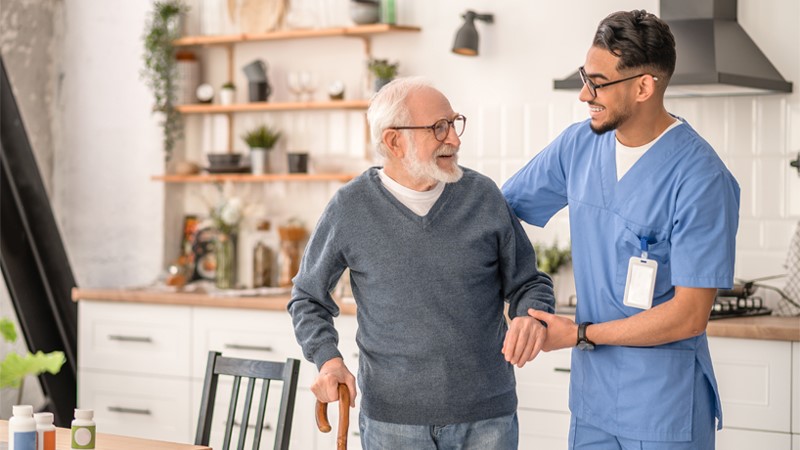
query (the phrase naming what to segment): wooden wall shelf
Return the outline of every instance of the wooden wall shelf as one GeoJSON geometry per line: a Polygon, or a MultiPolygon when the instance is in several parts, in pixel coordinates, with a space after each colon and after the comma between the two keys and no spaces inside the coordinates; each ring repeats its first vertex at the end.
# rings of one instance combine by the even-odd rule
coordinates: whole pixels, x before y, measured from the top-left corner
{"type": "Polygon", "coordinates": [[[367,100],[339,100],[334,101],[294,102],[258,102],[227,105],[213,104],[188,104],[176,106],[176,110],[183,114],[203,114],[222,113],[245,112],[280,111],[305,110],[366,110],[369,104],[367,100]]]}
{"type": "Polygon", "coordinates": [[[299,29],[279,31],[264,33],[245,33],[229,35],[197,36],[187,36],[173,41],[173,45],[177,47],[203,45],[223,45],[246,42],[256,42],[274,40],[287,40],[296,39],[340,36],[347,37],[365,37],[378,34],[398,32],[420,32],[420,27],[382,24],[372,24],[350,27],[345,27],[310,29],[299,29]]]}
{"type": "Polygon", "coordinates": [[[207,174],[185,175],[155,175],[150,178],[155,181],[162,181],[168,183],[198,183],[221,182],[229,181],[236,182],[298,182],[321,181],[347,182],[358,176],[355,174],[327,174],[323,173],[307,174],[261,174],[257,175],[251,174],[229,173],[227,174],[207,174]]]}

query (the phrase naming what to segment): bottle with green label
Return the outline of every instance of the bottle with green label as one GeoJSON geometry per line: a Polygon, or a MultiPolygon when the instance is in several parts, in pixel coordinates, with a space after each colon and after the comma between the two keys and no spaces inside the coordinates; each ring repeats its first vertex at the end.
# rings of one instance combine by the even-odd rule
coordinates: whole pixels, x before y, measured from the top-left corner
{"type": "Polygon", "coordinates": [[[95,449],[95,423],[93,420],[93,410],[89,409],[74,409],[75,417],[71,425],[71,447],[73,450],[86,449],[95,449]]]}

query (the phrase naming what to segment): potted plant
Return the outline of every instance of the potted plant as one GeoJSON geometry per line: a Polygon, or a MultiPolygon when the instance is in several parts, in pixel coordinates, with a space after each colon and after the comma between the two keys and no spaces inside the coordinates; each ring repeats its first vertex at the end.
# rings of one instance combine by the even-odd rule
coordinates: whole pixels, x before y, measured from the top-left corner
{"type": "Polygon", "coordinates": [[[281,136],[281,132],[266,125],[261,125],[246,132],[242,137],[250,149],[251,168],[252,173],[257,174],[267,173],[269,169],[267,157],[267,152],[273,148],[281,136]]]}
{"type": "MultiPolygon", "coordinates": [[[[12,351],[5,355],[0,362],[0,388],[14,388],[18,389],[16,404],[22,404],[22,396],[25,379],[29,376],[36,376],[43,373],[57,374],[66,361],[64,353],[60,351],[53,351],[46,354],[40,351],[33,354],[27,351],[23,356],[12,351]]],[[[0,334],[5,342],[14,343],[17,338],[16,330],[12,321],[6,318],[0,318],[0,334]]]]}
{"type": "Polygon", "coordinates": [[[229,105],[234,103],[235,93],[235,86],[233,82],[228,81],[221,86],[220,95],[219,100],[220,98],[220,104],[225,105],[229,105]]]}
{"type": "Polygon", "coordinates": [[[375,77],[375,90],[376,92],[386,84],[396,77],[398,72],[399,62],[390,63],[388,59],[381,59],[373,58],[368,61],[368,69],[375,77]]]}
{"type": "Polygon", "coordinates": [[[170,159],[177,139],[181,137],[182,132],[181,115],[175,108],[176,90],[177,64],[173,42],[181,36],[181,29],[182,18],[188,11],[188,7],[180,0],[164,0],[155,2],[154,7],[147,20],[144,38],[144,50],[143,58],[145,66],[140,74],[154,95],[153,111],[162,114],[163,142],[166,160],[170,159]]]}
{"type": "Polygon", "coordinates": [[[561,279],[560,270],[571,263],[571,248],[559,248],[557,241],[554,241],[551,247],[540,244],[534,244],[534,249],[536,254],[537,266],[539,270],[548,274],[552,280],[557,302],[558,302],[558,292],[560,289],[561,279]]]}

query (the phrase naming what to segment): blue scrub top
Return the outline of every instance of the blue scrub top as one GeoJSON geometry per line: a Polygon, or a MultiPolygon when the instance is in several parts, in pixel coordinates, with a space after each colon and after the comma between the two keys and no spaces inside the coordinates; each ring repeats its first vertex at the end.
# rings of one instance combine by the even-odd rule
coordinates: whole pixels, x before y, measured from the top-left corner
{"type": "MultiPolygon", "coordinates": [[[[643,311],[622,304],[629,258],[641,255],[640,238],[647,238],[649,257],[658,261],[653,307],[674,297],[674,287],[725,288],[732,287],[740,191],[739,185],[710,145],[681,118],[682,123],[666,133],[617,182],[614,131],[598,135],[590,129],[589,120],[570,126],[505,184],[502,191],[518,217],[531,224],[543,227],[556,212],[568,205],[577,299],[576,322],[600,323],[628,317],[643,311]]],[[[573,351],[569,407],[574,415],[612,434],[640,440],[690,441],[695,365],[706,375],[716,395],[716,415],[720,429],[722,424],[721,406],[705,333],[693,338],[654,347],[598,346],[594,352],[573,351]]]]}

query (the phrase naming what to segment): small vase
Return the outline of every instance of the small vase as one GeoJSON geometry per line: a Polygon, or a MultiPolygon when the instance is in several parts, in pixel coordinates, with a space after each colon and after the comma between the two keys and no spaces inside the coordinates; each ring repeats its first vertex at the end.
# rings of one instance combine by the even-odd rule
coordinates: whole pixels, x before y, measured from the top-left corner
{"type": "Polygon", "coordinates": [[[235,233],[226,234],[222,232],[218,232],[215,244],[216,272],[216,287],[220,289],[232,289],[236,287],[237,277],[237,241],[235,233]]]}
{"type": "Polygon", "coordinates": [[[250,152],[251,174],[264,174],[269,172],[269,166],[268,149],[264,148],[256,147],[250,148],[250,152]]]}
{"type": "Polygon", "coordinates": [[[231,88],[221,88],[219,95],[220,105],[230,105],[234,103],[235,95],[235,90],[231,88]]]}

